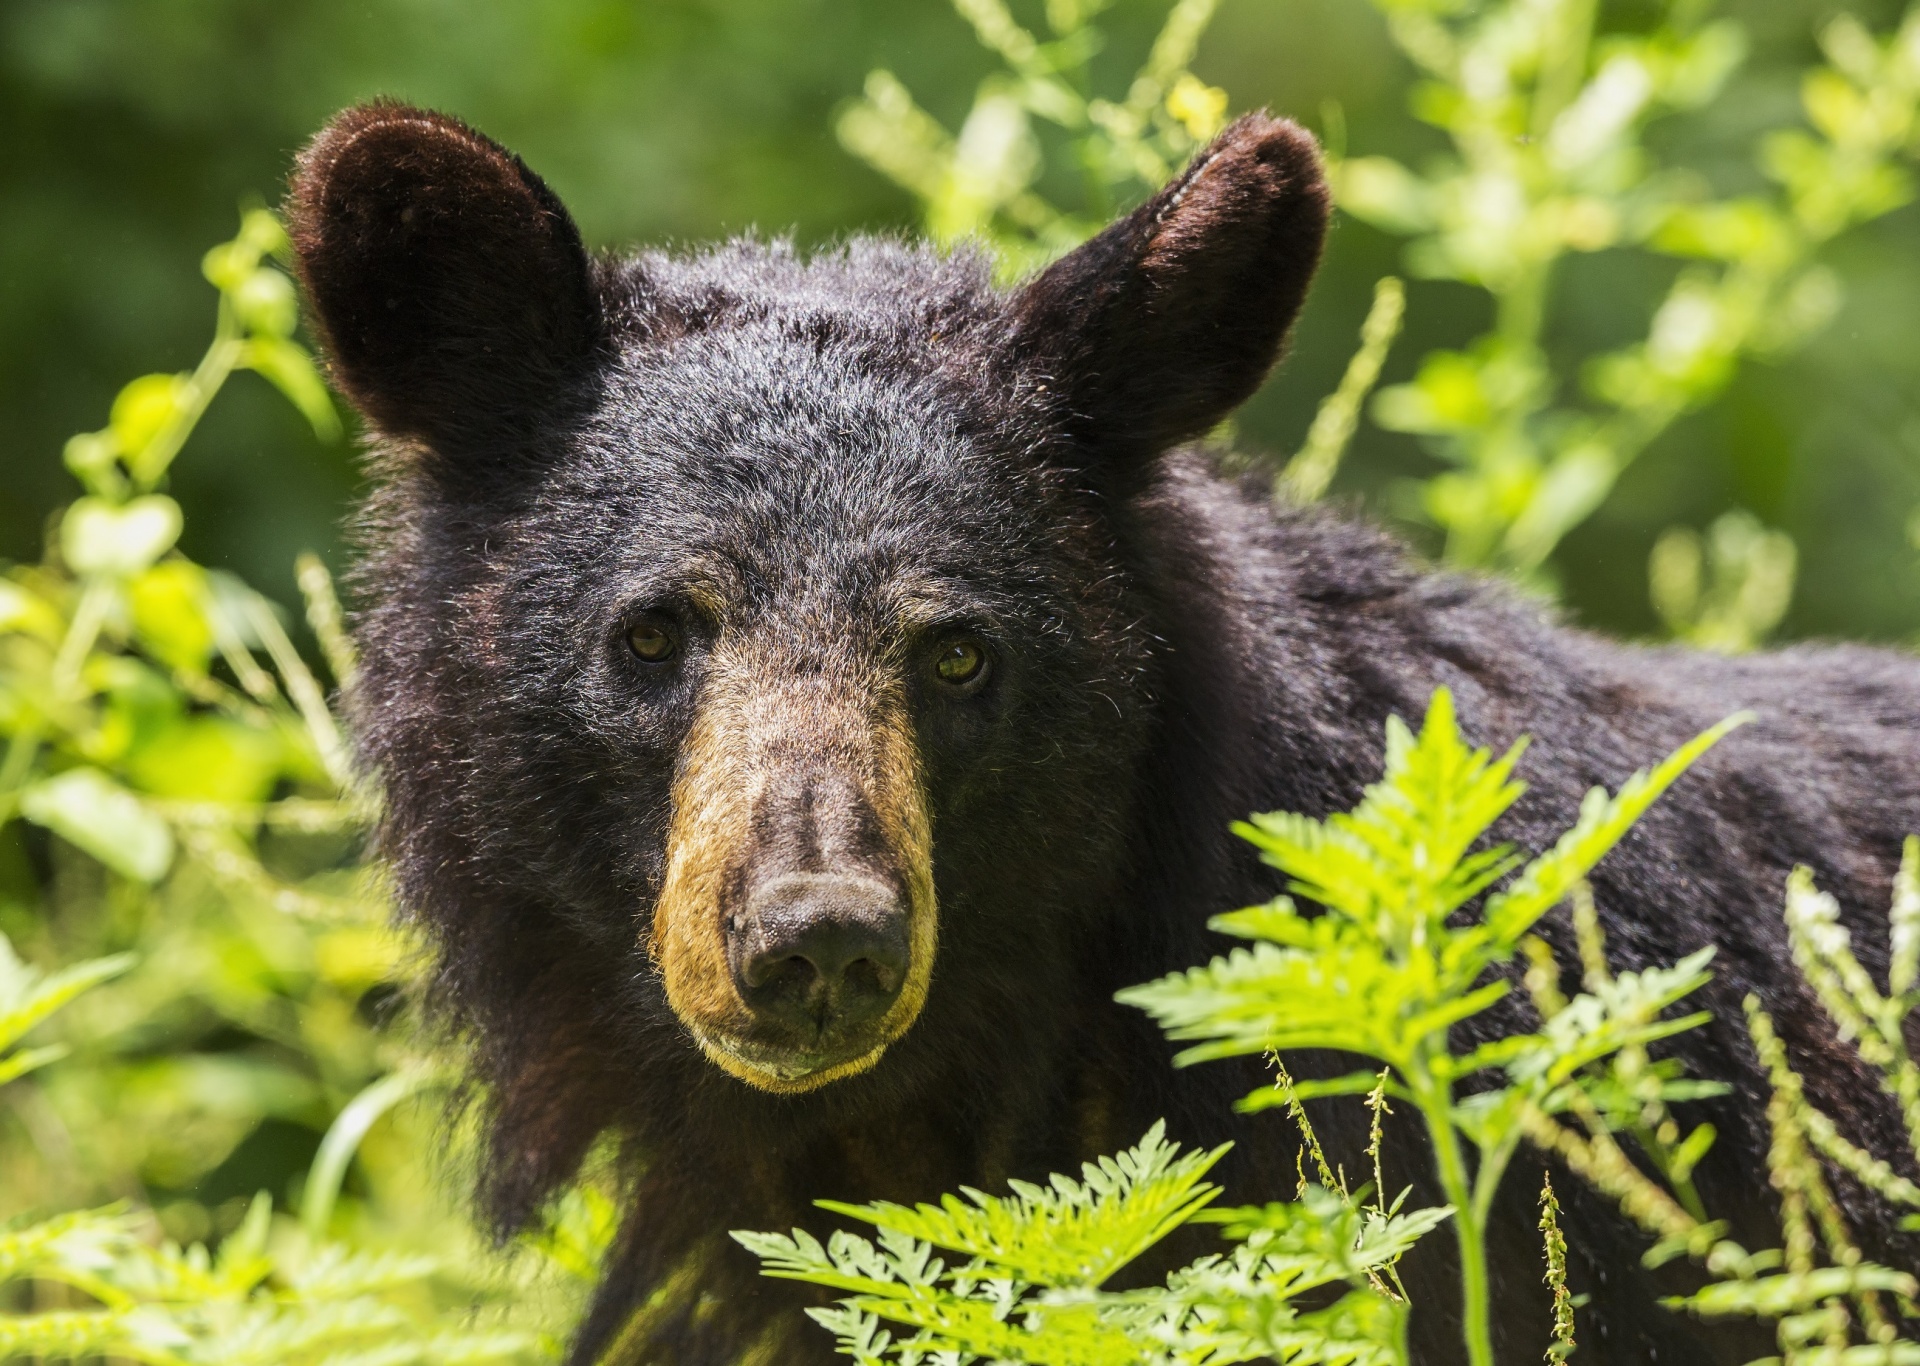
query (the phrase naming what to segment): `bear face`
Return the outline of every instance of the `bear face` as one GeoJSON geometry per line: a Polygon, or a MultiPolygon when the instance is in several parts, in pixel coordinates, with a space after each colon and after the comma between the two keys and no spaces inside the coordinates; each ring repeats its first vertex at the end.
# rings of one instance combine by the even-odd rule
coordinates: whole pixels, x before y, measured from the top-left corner
{"type": "Polygon", "coordinates": [[[925,1012],[960,1020],[1042,995],[1069,975],[1062,908],[1097,908],[1116,880],[1157,686],[1142,604],[1115,545],[1128,491],[1152,456],[1214,424],[1265,376],[1317,262],[1327,203],[1311,141],[1289,124],[1243,119],[1160,196],[1013,294],[992,289],[981,261],[870,242],[804,265],[783,249],[742,245],[686,260],[590,261],[557,199],[517,159],[452,119],[376,104],[339,117],[303,155],[288,209],[301,273],[337,379],[382,441],[360,729],[390,794],[387,838],[403,898],[440,936],[451,992],[478,1016],[526,1023],[537,965],[566,967],[605,1072],[682,1066],[689,1042],[713,1066],[763,1093],[811,1092],[894,1059],[883,1085],[903,1086],[953,1053],[901,1043],[925,1012]]]}
{"type": "Polygon", "coordinates": [[[1117,828],[1128,798],[1126,725],[1143,704],[1143,664],[1124,628],[1126,601],[1089,516],[1043,518],[1065,495],[1037,496],[997,444],[952,418],[961,401],[935,373],[877,375],[773,319],[628,354],[604,376],[605,404],[530,476],[523,502],[489,517],[487,557],[462,600],[468,643],[494,752],[483,765],[519,809],[551,809],[500,834],[498,878],[551,901],[604,952],[626,956],[636,977],[655,976],[667,1003],[709,1060],[762,1090],[807,1090],[868,1066],[918,1017],[940,952],[1008,944],[1019,885],[1044,899],[1062,879],[1095,877],[1101,832],[1117,828]],[[1046,866],[1032,836],[1038,811],[1066,811],[1091,838],[1046,866]],[[1049,762],[1119,740],[1091,762],[1049,762]]]}

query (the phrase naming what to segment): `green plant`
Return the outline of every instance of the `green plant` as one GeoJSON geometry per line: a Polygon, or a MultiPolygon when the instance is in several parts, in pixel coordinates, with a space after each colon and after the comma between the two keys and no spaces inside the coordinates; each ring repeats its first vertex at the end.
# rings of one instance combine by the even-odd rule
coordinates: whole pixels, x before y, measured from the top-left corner
{"type": "Polygon", "coordinates": [[[1325,494],[1357,427],[1362,404],[1377,382],[1388,353],[1405,319],[1405,290],[1402,281],[1388,276],[1376,283],[1374,301],[1361,328],[1361,342],[1335,391],[1322,400],[1301,448],[1275,478],[1276,497],[1295,503],[1312,503],[1325,494]]]}
{"type": "Polygon", "coordinates": [[[1382,391],[1373,410],[1382,426],[1415,434],[1452,469],[1421,484],[1414,507],[1442,531],[1449,560],[1538,575],[1561,538],[1600,504],[1625,468],[1680,417],[1716,397],[1743,357],[1779,355],[1824,325],[1838,307],[1839,280],[1818,261],[1821,246],[1853,225],[1887,213],[1912,199],[1912,178],[1898,159],[1920,146],[1920,10],[1884,42],[1844,15],[1822,31],[1828,64],[1807,74],[1802,99],[1812,128],[1775,131],[1762,142],[1759,159],[1776,193],[1715,200],[1694,176],[1656,164],[1641,135],[1650,119],[1710,102],[1744,55],[1743,30],[1733,21],[1706,22],[1695,0],[1667,0],[1652,27],[1638,34],[1604,33],[1595,0],[1438,5],[1426,0],[1376,0],[1400,48],[1425,78],[1411,98],[1415,115],[1446,133],[1452,149],[1422,173],[1374,155],[1337,161],[1334,184],[1343,210],[1412,239],[1406,263],[1415,277],[1461,281],[1487,291],[1495,307],[1493,328],[1465,348],[1430,353],[1413,382],[1382,391]],[[1582,361],[1586,404],[1570,401],[1545,349],[1555,276],[1568,256],[1633,246],[1686,260],[1642,341],[1582,361]]]}
{"type": "MultiPolygon", "coordinates": [[[[1751,995],[1744,1002],[1749,1033],[1771,1076],[1769,1177],[1781,1200],[1782,1247],[1749,1253],[1708,1222],[1685,1173],[1659,1161],[1676,1133],[1663,1096],[1644,1084],[1615,1094],[1611,1108],[1579,1114],[1582,1130],[1551,1122],[1534,1122],[1528,1136],[1606,1193],[1657,1241],[1654,1252],[1683,1245],[1701,1259],[1713,1280],[1702,1290],[1669,1303],[1707,1318],[1743,1317],[1775,1320],[1782,1366],[1920,1361],[1920,1344],[1903,1338],[1887,1306],[1889,1296],[1912,1319],[1920,1282],[1911,1272],[1869,1263],[1848,1228],[1822,1159],[1898,1209],[1920,1209],[1920,1192],[1884,1162],[1847,1142],[1831,1119],[1810,1103],[1767,1014],[1751,995]],[[1658,1181],[1624,1155],[1612,1134],[1631,1130],[1654,1160],[1658,1181]],[[1670,1130],[1666,1140],[1647,1145],[1648,1129],[1670,1130]]],[[[1889,991],[1883,995],[1857,961],[1832,899],[1816,891],[1805,867],[1788,879],[1786,918],[1794,956],[1844,1040],[1851,1041],[1900,1104],[1908,1122],[1910,1154],[1920,1158],[1920,1078],[1900,1033],[1920,998],[1913,989],[1920,923],[1920,841],[1909,840],[1896,882],[1891,927],[1894,953],[1889,991]]],[[[1594,919],[1582,916],[1583,956],[1589,981],[1611,982],[1594,919]]],[[[1645,1058],[1630,1058],[1619,1079],[1631,1083],[1646,1072],[1645,1058]]],[[[1685,1144],[1703,1155],[1711,1133],[1697,1129],[1685,1144]]]]}
{"type": "Polygon", "coordinates": [[[841,113],[836,127],[843,145],[921,200],[926,230],[939,243],[979,240],[994,249],[1003,275],[1015,277],[1069,250],[1104,225],[1115,209],[1156,189],[1224,124],[1227,95],[1195,78],[1188,65],[1218,0],[1175,0],[1147,59],[1119,100],[1094,95],[1089,64],[1103,41],[1094,21],[1111,0],[1048,0],[1045,11],[1050,37],[1043,39],[1018,23],[1003,0],[953,0],[984,46],[1000,56],[1006,68],[983,81],[958,136],[951,134],[915,103],[911,94],[891,72],[876,69],[867,78],[864,94],[841,113]],[[1045,198],[1041,181],[1047,160],[1034,120],[1056,131],[1078,179],[1068,207],[1045,198]]]}
{"type": "MultiPolygon", "coordinates": [[[[234,578],[198,565],[175,549],[185,519],[163,488],[169,468],[219,389],[237,368],[255,368],[295,399],[321,431],[336,430],[331,405],[306,353],[291,337],[297,318],[292,283],[271,261],[285,242],[270,213],[246,213],[238,238],[207,253],[204,274],[220,290],[215,340],[192,375],[148,375],[122,388],[107,427],[69,442],[66,462],[90,490],[58,518],[45,562],[0,577],[0,734],[8,738],[0,782],[0,826],[21,819],[57,835],[40,905],[15,910],[13,927],[52,954],[133,948],[142,965],[76,1015],[68,1033],[85,1064],[54,1075],[31,1097],[33,1142],[8,1160],[40,1176],[13,1186],[78,1202],[135,1189],[187,1192],[266,1119],[318,1128],[398,1058],[398,1041],[369,1029],[354,1009],[367,990],[400,980],[404,947],[387,926],[384,894],[356,853],[370,807],[353,785],[340,725],[277,608],[234,578]]],[[[321,653],[342,676],[352,667],[326,571],[309,556],[299,569],[321,653]]],[[[169,1214],[186,1234],[210,1231],[207,1215],[176,1199],[169,1214]]]]}
{"type": "Polygon", "coordinates": [[[1570,1293],[1567,1281],[1567,1245],[1560,1220],[1560,1209],[1550,1175],[1543,1177],[1540,1228],[1542,1232],[1546,1270],[1544,1278],[1552,1294],[1552,1340],[1545,1358],[1552,1363],[1563,1363],[1572,1356],[1577,1346],[1575,1335],[1575,1309],[1585,1300],[1570,1293]]]}
{"type": "MultiPolygon", "coordinates": [[[[391,925],[381,877],[361,853],[374,802],[354,781],[339,721],[280,609],[236,579],[193,562],[176,549],[185,518],[164,489],[169,469],[225,381],[240,368],[263,373],[327,435],[338,429],[324,386],[297,341],[294,287],[272,259],[286,244],[274,217],[255,209],[203,265],[220,294],[215,339],[194,373],[141,377],[120,390],[108,427],[69,442],[66,463],[88,489],[53,525],[45,561],[0,575],[0,837],[20,846],[23,825],[44,830],[47,876],[0,911],[15,940],[48,961],[106,954],[40,982],[6,950],[0,954],[0,1044],[90,983],[116,976],[66,1013],[63,1042],[0,1061],[12,1123],[0,1129],[6,1214],[77,1210],[15,1227],[0,1266],[44,1301],[63,1285],[91,1301],[0,1325],[0,1357],[98,1355],[190,1362],[522,1360],[555,1356],[612,1230],[611,1207],[592,1187],[572,1193],[524,1257],[502,1263],[445,1196],[440,1161],[462,1162],[465,1128],[448,1135],[436,1106],[408,1103],[443,1086],[445,1068],[406,1010],[412,950],[391,925]],[[290,1180],[278,1194],[301,1205],[302,1222],[272,1218],[272,1198],[249,1187],[249,1145],[290,1180]],[[310,1167],[298,1145],[301,1132],[320,1139],[310,1167]],[[68,1065],[22,1075],[67,1050],[68,1065]]],[[[309,555],[297,567],[316,653],[339,683],[351,678],[353,658],[326,570],[309,555]]]]}
{"type": "MultiPolygon", "coordinates": [[[[1706,980],[1707,949],[1675,966],[1589,984],[1589,992],[1552,1010],[1537,1033],[1511,1035],[1463,1054],[1454,1052],[1449,1033],[1510,994],[1513,981],[1490,971],[1517,963],[1535,922],[1570,894],[1648,806],[1739,718],[1708,732],[1649,773],[1635,775],[1615,797],[1590,793],[1577,824],[1548,852],[1524,866],[1506,846],[1474,847],[1524,789],[1510,777],[1521,746],[1498,758],[1468,747],[1458,734],[1448,693],[1440,691],[1417,738],[1398,719],[1389,722],[1386,774],[1353,812],[1321,822],[1280,812],[1236,828],[1323,910],[1309,916],[1290,897],[1216,918],[1214,927],[1254,943],[1206,966],[1121,993],[1120,999],[1150,1012],[1175,1039],[1196,1042],[1177,1058],[1181,1065],[1239,1054],[1311,1048],[1357,1055],[1389,1068],[1388,1094],[1411,1103],[1425,1124],[1461,1251],[1465,1332],[1471,1361],[1492,1362],[1484,1232],[1494,1193],[1530,1125],[1586,1104],[1608,1074],[1595,1070],[1605,1060],[1698,1023],[1701,1017],[1666,1020],[1663,1012],[1706,980]],[[1461,1083],[1498,1069],[1507,1084],[1460,1096],[1461,1083]],[[1454,913],[1484,895],[1479,914],[1465,924],[1454,913]],[[1470,1166],[1462,1142],[1478,1151],[1470,1166]]],[[[1379,1083],[1372,1071],[1289,1088],[1296,1097],[1366,1093],[1379,1083]]],[[[1287,1094],[1263,1089],[1242,1103],[1250,1111],[1285,1102],[1287,1094]]]]}
{"type": "MultiPolygon", "coordinates": [[[[122,1206],[76,1211],[0,1228],[0,1283],[28,1281],[78,1290],[97,1306],[0,1315],[0,1359],[27,1356],[50,1360],[111,1354],[147,1362],[240,1366],[343,1360],[341,1351],[378,1345],[378,1361],[465,1364],[522,1358],[534,1345],[527,1333],[441,1329],[407,1309],[403,1295],[437,1268],[430,1259],[363,1252],[325,1244],[270,1247],[271,1201],[262,1194],[217,1254],[142,1237],[150,1220],[122,1206]]],[[[19,1050],[22,1037],[76,997],[131,967],[130,955],[94,960],[46,976],[21,963],[0,936],[0,1077],[12,1081],[65,1055],[60,1045],[19,1050]]]]}
{"type": "MultiPolygon", "coordinates": [[[[1898,1210],[1920,1211],[1920,1189],[1842,1136],[1832,1119],[1811,1103],[1757,997],[1745,1001],[1749,1030],[1771,1079],[1769,1175],[1781,1198],[1783,1250],[1761,1266],[1776,1273],[1727,1276],[1682,1302],[1704,1316],[1774,1317],[1784,1362],[1865,1361],[1920,1362],[1920,1344],[1901,1340],[1883,1297],[1893,1295],[1907,1318],[1915,1317],[1920,1283],[1912,1274],[1866,1263],[1833,1193],[1822,1159],[1898,1210]]],[[[1807,868],[1797,868],[1788,883],[1786,916],[1794,957],[1838,1031],[1878,1073],[1883,1087],[1899,1104],[1906,1121],[1909,1158],[1920,1163],[1920,1071],[1907,1048],[1905,1025],[1920,1003],[1915,964],[1920,960],[1920,840],[1908,839],[1895,884],[1890,920],[1892,951],[1888,989],[1883,994],[1855,956],[1832,897],[1818,891],[1807,868]]],[[[1920,1229],[1920,1213],[1908,1213],[1904,1226],[1920,1229]]]]}
{"type": "Polygon", "coordinates": [[[1084,1167],[1081,1182],[1057,1174],[1046,1187],[1016,1182],[1007,1198],[972,1191],[915,1207],[822,1203],[824,1208],[877,1227],[878,1243],[842,1231],[823,1244],[801,1229],[789,1235],[737,1232],[733,1237],[763,1259],[766,1275],[811,1282],[847,1293],[838,1309],[808,1311],[838,1339],[841,1350],[861,1363],[1005,1360],[1044,1366],[1127,1366],[1144,1361],[1213,1366],[1252,1361],[1388,1366],[1405,1360],[1405,1305],[1368,1279],[1448,1214],[1444,1209],[1392,1215],[1359,1210],[1350,1201],[1318,1187],[1304,1189],[1300,1204],[1229,1210],[1209,1209],[1219,1190],[1202,1179],[1225,1150],[1183,1153],[1155,1126],[1136,1147],[1084,1167]],[[1108,1279],[1179,1225],[1196,1219],[1219,1224],[1235,1245],[1225,1254],[1201,1258],[1149,1291],[1103,1291],[1108,1279]],[[1326,1309],[1302,1310],[1293,1301],[1327,1287],[1344,1287],[1344,1293],[1326,1309]]]}

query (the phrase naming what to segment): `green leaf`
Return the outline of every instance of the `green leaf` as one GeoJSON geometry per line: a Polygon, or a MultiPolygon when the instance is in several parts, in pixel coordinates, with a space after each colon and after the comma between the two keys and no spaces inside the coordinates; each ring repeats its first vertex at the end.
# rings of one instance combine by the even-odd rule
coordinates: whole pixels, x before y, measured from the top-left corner
{"type": "Polygon", "coordinates": [[[174,858],[174,839],[168,826],[133,794],[98,769],[79,766],[27,787],[20,795],[20,812],[29,820],[51,830],[123,876],[138,882],[155,883],[165,876],[174,858]]]}
{"type": "Polygon", "coordinates": [[[1635,1045],[1644,1045],[1696,1027],[1709,1018],[1702,1013],[1674,1019],[1661,1019],[1664,1010],[1705,985],[1712,975],[1704,969],[1715,953],[1709,945],[1670,967],[1620,973],[1594,991],[1574,998],[1543,1025],[1540,1033],[1528,1037],[1534,1043],[1508,1065],[1515,1082],[1557,1085],[1588,1064],[1635,1045]]]}
{"type": "Polygon", "coordinates": [[[1488,898],[1484,921],[1498,945],[1510,950],[1548,910],[1565,898],[1672,783],[1724,736],[1754,718],[1745,712],[1729,717],[1680,748],[1651,772],[1639,771],[1627,780],[1616,797],[1609,798],[1603,789],[1595,787],[1585,797],[1577,823],[1547,852],[1528,865],[1510,886],[1488,898]]]}
{"type": "Polygon", "coordinates": [[[0,579],[0,634],[16,632],[28,634],[50,644],[58,643],[64,629],[60,614],[41,597],[18,584],[5,579],[0,579]]]}
{"type": "Polygon", "coordinates": [[[22,1050],[0,1059],[0,1086],[68,1055],[70,1049],[61,1043],[38,1048],[22,1050]]]}
{"type": "Polygon", "coordinates": [[[286,747],[279,733],[217,715],[197,715],[177,718],[142,739],[125,757],[125,774],[143,792],[166,798],[239,804],[258,803],[268,795],[286,757],[286,747]]]}
{"type": "MultiPolygon", "coordinates": [[[[246,343],[242,364],[258,373],[275,385],[303,414],[319,439],[329,442],[338,438],[341,429],[337,411],[309,353],[283,335],[255,336],[246,343]]],[[[285,280],[276,272],[261,272],[276,279],[285,280]]]]}
{"type": "Polygon", "coordinates": [[[183,519],[178,503],[163,495],[154,494],[135,498],[118,506],[98,497],[84,497],[69,507],[61,522],[62,557],[75,573],[129,577],[145,569],[172,547],[182,531],[183,519]]]}
{"type": "Polygon", "coordinates": [[[1179,1064],[1299,1047],[1327,1048],[1375,1058],[1398,1066],[1408,1060],[1411,1042],[1401,1030],[1407,1016],[1426,1002],[1430,977],[1391,963],[1377,946],[1349,939],[1314,950],[1282,949],[1264,943],[1217,958],[1206,965],[1117,993],[1116,1000],[1149,1012],[1172,1039],[1209,1041],[1176,1055],[1179,1064]]]}
{"type": "Polygon", "coordinates": [[[1046,1188],[1014,1180],[1010,1197],[991,1197],[970,1189],[944,1197],[940,1205],[921,1204],[911,1208],[886,1202],[862,1206],[822,1200],[821,1207],[941,1248],[975,1257],[985,1266],[1035,1285],[1096,1287],[1212,1200],[1219,1190],[1201,1179],[1228,1149],[1183,1154],[1164,1138],[1164,1125],[1156,1124],[1136,1147],[1085,1165],[1079,1183],[1057,1174],[1046,1188]]]}
{"type": "Polygon", "coordinates": [[[1397,717],[1388,719],[1386,775],[1367,790],[1359,807],[1321,822],[1289,813],[1258,814],[1234,830],[1261,850],[1263,859],[1293,876],[1293,890],[1362,925],[1401,952],[1504,872],[1505,852],[1496,848],[1468,857],[1468,850],[1525,789],[1510,777],[1525,742],[1495,761],[1486,749],[1469,749],[1458,733],[1450,691],[1437,689],[1417,740],[1397,717]]]}
{"type": "Polygon", "coordinates": [[[250,333],[267,335],[262,340],[283,338],[291,334],[298,322],[298,299],[292,282],[285,274],[271,267],[260,267],[245,273],[227,292],[237,318],[250,333]]]}
{"type": "Polygon", "coordinates": [[[136,1218],[118,1205],[103,1208],[69,1211],[33,1223],[0,1229],[0,1283],[32,1277],[66,1282],[91,1277],[108,1267],[133,1240],[136,1218]]]}
{"type": "Polygon", "coordinates": [[[1853,1266],[1819,1268],[1800,1274],[1787,1273],[1750,1279],[1715,1282],[1686,1297],[1666,1301],[1673,1307],[1686,1309],[1705,1317],[1746,1316],[1778,1318],[1791,1313],[1811,1309],[1832,1298],[1870,1291],[1891,1292],[1911,1299],[1920,1289],[1914,1275],[1869,1263],[1859,1263],[1853,1266]]]}
{"type": "Polygon", "coordinates": [[[32,1028],[90,988],[125,971],[134,961],[132,955],[123,954],[86,961],[46,975],[18,958],[4,935],[0,935],[0,1052],[11,1048],[32,1028]]]}
{"type": "Polygon", "coordinates": [[[181,374],[150,374],[131,381],[120,390],[111,408],[108,429],[118,454],[132,467],[139,468],[142,454],[156,439],[189,413],[193,405],[193,387],[189,376],[181,374]]]}
{"type": "Polygon", "coordinates": [[[161,664],[193,674],[205,674],[216,640],[208,618],[212,600],[204,569],[177,556],[153,565],[133,580],[128,589],[135,633],[142,647],[161,664]]]}

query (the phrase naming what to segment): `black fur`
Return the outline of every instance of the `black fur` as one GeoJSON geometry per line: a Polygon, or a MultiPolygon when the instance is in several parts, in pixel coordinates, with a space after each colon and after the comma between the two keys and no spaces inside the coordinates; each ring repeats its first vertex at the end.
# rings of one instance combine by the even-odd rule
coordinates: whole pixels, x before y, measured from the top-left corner
{"type": "MultiPolygon", "coordinates": [[[[1744,992],[1765,998],[1819,1100],[1869,1147],[1896,1150],[1894,1110],[1830,1030],[1789,962],[1779,910],[1787,870],[1804,861],[1837,897],[1871,967],[1885,969],[1884,912],[1902,835],[1920,828],[1920,666],[1888,651],[1803,648],[1738,660],[1615,644],[1559,625],[1496,585],[1416,569],[1390,538],[1326,512],[1281,510],[1171,445],[1204,431],[1253,390],[1275,357],[1316,261],[1327,208],[1310,140],[1258,115],[1233,126],[1170,190],[1020,291],[996,291],[979,260],[869,239],[805,263],[777,244],[587,262],[565,211],[518,160],[450,119],[381,104],[343,114],[302,159],[290,204],[301,269],[341,383],[381,433],[381,485],[367,509],[358,739],[389,795],[384,837],[403,903],[438,943],[440,997],[473,1036],[493,1115],[485,1204],[503,1233],[526,1222],[609,1128],[631,1157],[631,1209],[575,1357],[717,1366],[758,1342],[779,1361],[824,1361],[828,1339],[795,1313],[808,1294],[761,1278],[724,1230],[820,1223],[812,1199],[910,1199],[1062,1169],[1131,1141],[1160,1116],[1184,1142],[1239,1141],[1223,1171],[1232,1199],[1284,1197],[1294,1177],[1286,1124],[1235,1118],[1229,1104],[1262,1080],[1256,1063],[1172,1070],[1166,1043],[1114,991],[1219,951],[1206,917],[1274,894],[1274,876],[1224,831],[1250,810],[1343,810],[1379,772],[1384,719],[1416,716],[1443,683],[1479,743],[1537,737],[1520,770],[1531,787],[1500,833],[1536,850],[1570,824],[1587,787],[1618,782],[1739,707],[1760,715],[1705,759],[1600,868],[1594,889],[1620,964],[1667,963],[1707,942],[1719,945],[1709,1027],[1678,1044],[1696,1073],[1736,1083],[1702,1187],[1752,1247],[1768,1240],[1762,1083],[1739,1021],[1744,992]],[[965,707],[912,697],[933,830],[941,941],[925,1013],[873,1070],[797,1097],[757,1092],[706,1062],[667,1005],[643,944],[662,866],[678,747],[699,701],[703,642],[755,632],[801,670],[850,655],[896,663],[912,650],[889,616],[905,593],[932,594],[999,649],[993,684],[965,707]],[[640,678],[618,641],[636,607],[674,606],[694,573],[728,585],[726,620],[691,620],[686,666],[670,686],[640,678]],[[704,1292],[627,1321],[676,1270],[704,1292]]],[[[1569,1198],[1574,1287],[1594,1294],[1582,1350],[1607,1362],[1745,1360],[1765,1346],[1674,1318],[1653,1301],[1680,1283],[1639,1269],[1640,1242],[1596,1198],[1569,1198]]],[[[1518,1171],[1492,1233],[1501,1360],[1538,1360],[1548,1322],[1527,1172],[1518,1171]]],[[[1444,1230],[1408,1264],[1422,1361],[1454,1359],[1458,1299],[1444,1230]]],[[[1849,1190],[1871,1249],[1910,1266],[1920,1248],[1849,1190]]],[[[1427,1182],[1418,1136],[1403,1125],[1388,1140],[1388,1183],[1427,1182]]],[[[1350,1170],[1358,1170],[1357,1106],[1330,1102],[1324,1120],[1350,1170]]],[[[1571,961],[1570,929],[1559,913],[1545,930],[1571,961]]]]}

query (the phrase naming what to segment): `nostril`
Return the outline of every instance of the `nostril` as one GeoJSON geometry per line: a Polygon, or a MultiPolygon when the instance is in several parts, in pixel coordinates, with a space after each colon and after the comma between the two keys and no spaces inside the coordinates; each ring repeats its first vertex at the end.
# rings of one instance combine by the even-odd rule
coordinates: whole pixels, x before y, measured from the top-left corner
{"type": "Polygon", "coordinates": [[[848,992],[861,995],[883,995],[889,997],[897,994],[904,974],[904,964],[880,961],[871,957],[864,957],[849,963],[841,976],[848,992]]]}
{"type": "Polygon", "coordinates": [[[819,975],[815,965],[807,957],[796,954],[782,957],[774,953],[763,953],[751,956],[747,959],[744,976],[747,985],[754,988],[773,986],[806,988],[819,975]]]}

